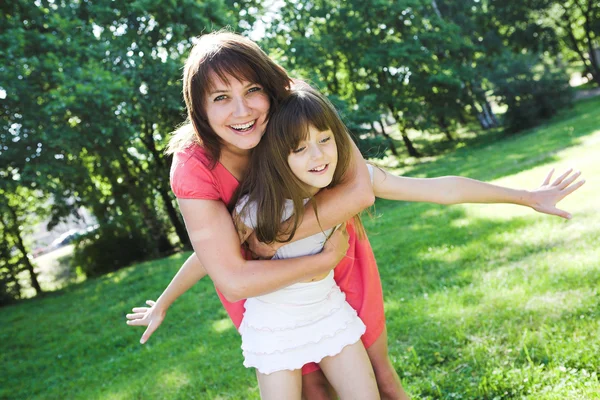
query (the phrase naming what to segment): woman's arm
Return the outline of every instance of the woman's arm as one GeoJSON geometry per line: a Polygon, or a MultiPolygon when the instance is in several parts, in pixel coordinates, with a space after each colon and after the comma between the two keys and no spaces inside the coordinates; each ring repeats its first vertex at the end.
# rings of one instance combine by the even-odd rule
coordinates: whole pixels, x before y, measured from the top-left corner
{"type": "Polygon", "coordinates": [[[178,199],[179,204],[191,242],[198,258],[216,285],[229,302],[268,293],[297,282],[303,281],[330,271],[344,256],[348,248],[348,238],[345,229],[332,236],[321,253],[315,255],[282,260],[246,260],[242,257],[239,246],[239,236],[235,229],[230,215],[222,201],[208,200],[178,199]]]}
{"type": "Polygon", "coordinates": [[[125,315],[128,319],[127,324],[133,326],[148,326],[141,338],[140,343],[144,344],[161,324],[165,317],[168,310],[172,303],[202,278],[208,275],[195,254],[192,254],[184,263],[178,272],[156,302],[147,299],[146,303],[151,307],[138,307],[132,309],[133,313],[125,315]]]}
{"type": "MultiPolygon", "coordinates": [[[[304,215],[291,241],[296,241],[311,236],[347,221],[363,210],[373,205],[375,198],[369,173],[364,160],[356,145],[352,141],[353,151],[349,165],[341,183],[332,189],[322,190],[315,196],[319,220],[317,220],[312,204],[307,204],[304,215]]],[[[286,243],[275,242],[268,244],[259,242],[255,235],[250,235],[248,239],[249,246],[253,253],[262,257],[271,257],[279,247],[286,243]]],[[[290,221],[282,223],[281,232],[288,232],[290,221]]]]}
{"type": "Polygon", "coordinates": [[[373,187],[376,196],[385,199],[421,202],[429,202],[442,204],[477,203],[508,203],[528,206],[540,212],[570,218],[570,214],[555,207],[558,202],[584,184],[585,180],[574,182],[580,176],[580,172],[573,173],[571,168],[550,184],[554,170],[550,171],[543,183],[539,188],[532,190],[519,190],[486,183],[468,178],[453,176],[434,178],[409,178],[396,176],[378,168],[374,168],[374,178],[373,187]]]}

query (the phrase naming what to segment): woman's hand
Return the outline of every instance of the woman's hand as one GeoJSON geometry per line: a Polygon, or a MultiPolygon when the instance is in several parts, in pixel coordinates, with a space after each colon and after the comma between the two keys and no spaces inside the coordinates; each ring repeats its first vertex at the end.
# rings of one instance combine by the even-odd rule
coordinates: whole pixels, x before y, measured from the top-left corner
{"type": "Polygon", "coordinates": [[[163,321],[166,315],[166,310],[160,310],[156,307],[156,303],[151,300],[147,300],[145,303],[151,307],[137,307],[132,309],[133,313],[125,315],[128,319],[127,324],[133,326],[148,326],[141,338],[140,343],[143,344],[148,340],[154,331],[156,331],[163,321]]]}
{"type": "Polygon", "coordinates": [[[531,192],[531,202],[530,207],[539,212],[558,216],[569,220],[573,216],[566,211],[556,208],[556,204],[579,188],[585,183],[585,179],[575,182],[582,172],[578,171],[572,174],[573,169],[569,169],[557,178],[550,184],[554,170],[555,169],[551,169],[540,187],[531,192]]]}
{"type": "Polygon", "coordinates": [[[347,252],[349,247],[349,235],[346,228],[346,223],[343,223],[332,233],[326,242],[323,249],[323,253],[331,254],[333,262],[332,267],[334,267],[343,259],[347,252]]]}

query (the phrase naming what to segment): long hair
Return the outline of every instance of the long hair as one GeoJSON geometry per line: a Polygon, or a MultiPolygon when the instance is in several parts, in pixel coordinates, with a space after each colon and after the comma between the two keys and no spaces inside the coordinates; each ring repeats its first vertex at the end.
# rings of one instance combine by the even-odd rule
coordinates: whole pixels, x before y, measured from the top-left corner
{"type": "Polygon", "coordinates": [[[210,126],[206,112],[206,98],[213,85],[211,77],[215,75],[229,85],[228,76],[260,85],[269,96],[270,104],[269,114],[274,112],[279,102],[287,96],[291,81],[285,70],[277,64],[259,48],[257,44],[245,37],[226,31],[220,31],[201,36],[193,47],[184,67],[183,82],[183,91],[187,112],[187,121],[176,130],[169,143],[167,153],[173,153],[195,143],[200,143],[206,150],[211,161],[211,168],[219,160],[222,142],[219,137],[210,126]]]}
{"type": "MultiPolygon", "coordinates": [[[[301,87],[294,88],[271,117],[264,135],[252,154],[248,174],[233,197],[231,207],[244,195],[250,196],[246,204],[256,204],[257,215],[255,233],[260,241],[267,243],[277,240],[286,200],[292,200],[294,212],[289,230],[282,233],[288,237],[278,241],[287,242],[291,240],[304,214],[304,199],[312,197],[304,183],[294,175],[288,163],[289,153],[308,137],[311,125],[320,131],[332,130],[338,153],[338,161],[329,188],[336,186],[340,182],[348,167],[352,151],[351,139],[345,126],[340,119],[333,105],[322,94],[306,85],[301,87]]],[[[311,202],[317,212],[315,202],[311,202]]],[[[243,208],[241,213],[247,211],[243,208]]]]}

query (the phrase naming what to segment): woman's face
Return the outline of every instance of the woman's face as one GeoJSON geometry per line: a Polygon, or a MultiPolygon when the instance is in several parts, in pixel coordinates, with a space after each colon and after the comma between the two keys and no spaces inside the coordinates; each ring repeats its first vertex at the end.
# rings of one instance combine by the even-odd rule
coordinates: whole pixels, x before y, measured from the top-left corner
{"type": "Polygon", "coordinates": [[[337,164],[338,156],[337,148],[334,135],[331,130],[321,131],[311,125],[309,128],[309,134],[306,140],[302,141],[297,148],[292,150],[288,157],[288,164],[293,174],[301,181],[307,185],[307,189],[313,194],[317,192],[322,188],[327,187],[332,181],[337,164]]]}
{"type": "Polygon", "coordinates": [[[206,100],[206,113],[208,117],[208,122],[216,134],[221,138],[224,147],[235,152],[250,150],[258,144],[266,128],[267,121],[270,104],[269,97],[260,85],[252,82],[238,80],[232,76],[227,76],[228,83],[222,81],[214,72],[212,78],[213,87],[207,95],[206,100]]]}

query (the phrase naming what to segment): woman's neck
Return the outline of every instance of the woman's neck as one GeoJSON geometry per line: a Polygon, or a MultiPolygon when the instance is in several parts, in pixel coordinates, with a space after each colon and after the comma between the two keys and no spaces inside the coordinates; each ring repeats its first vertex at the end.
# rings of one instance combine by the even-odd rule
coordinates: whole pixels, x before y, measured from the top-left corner
{"type": "Polygon", "coordinates": [[[250,160],[250,150],[245,150],[237,149],[240,151],[233,151],[227,147],[223,146],[221,150],[219,161],[238,181],[241,181],[244,177],[248,167],[250,160]]]}

